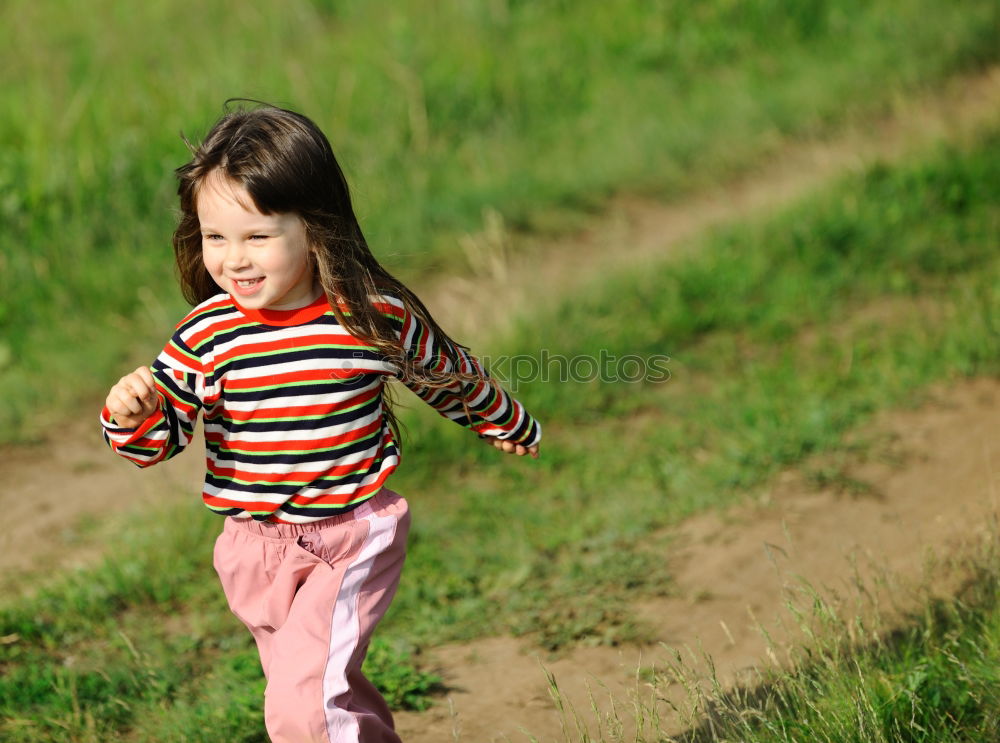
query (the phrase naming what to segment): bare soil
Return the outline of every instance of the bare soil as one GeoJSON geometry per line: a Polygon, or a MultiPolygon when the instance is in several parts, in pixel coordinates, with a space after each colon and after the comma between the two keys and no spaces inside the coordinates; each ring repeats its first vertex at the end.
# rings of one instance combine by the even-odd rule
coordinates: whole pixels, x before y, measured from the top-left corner
{"type": "MultiPolygon", "coordinates": [[[[1000,460],[1000,382],[980,379],[939,390],[935,402],[915,411],[888,414],[878,423],[902,458],[862,458],[847,465],[851,478],[868,483],[870,496],[853,498],[832,489],[815,492],[798,473],[790,472],[759,500],[727,512],[701,515],[680,527],[671,560],[678,583],[678,596],[636,605],[636,614],[655,628],[656,638],[670,645],[700,646],[711,653],[725,678],[765,657],[767,646],[757,628],[778,622],[790,576],[800,575],[821,586],[838,586],[852,574],[851,555],[911,578],[919,573],[929,549],[942,553],[981,533],[994,512],[1000,460]]],[[[499,220],[465,242],[475,262],[485,256],[488,268],[475,275],[448,279],[417,289],[443,325],[460,338],[481,341],[504,331],[510,317],[496,308],[535,307],[599,279],[625,260],[632,265],[678,253],[695,234],[733,219],[762,218],[819,185],[878,160],[891,161],[941,140],[957,141],[1000,119],[1000,68],[993,68],[920,98],[899,101],[882,120],[823,141],[785,144],[758,170],[670,205],[618,197],[579,234],[543,244],[529,237],[508,234],[499,220]]],[[[191,453],[143,472],[106,452],[96,419],[100,401],[93,401],[93,416],[68,420],[49,444],[4,447],[0,452],[0,507],[11,525],[0,537],[1,584],[11,591],[24,573],[83,564],[102,554],[92,523],[164,500],[197,497],[204,463],[191,453]]],[[[435,649],[431,660],[443,673],[455,714],[444,703],[427,712],[397,715],[403,738],[411,743],[451,740],[456,728],[467,741],[524,740],[523,727],[543,741],[560,737],[541,665],[543,660],[573,703],[587,709],[586,682],[596,679],[619,694],[634,685],[635,670],[663,648],[581,648],[553,661],[538,657],[529,644],[503,637],[435,649]]]]}

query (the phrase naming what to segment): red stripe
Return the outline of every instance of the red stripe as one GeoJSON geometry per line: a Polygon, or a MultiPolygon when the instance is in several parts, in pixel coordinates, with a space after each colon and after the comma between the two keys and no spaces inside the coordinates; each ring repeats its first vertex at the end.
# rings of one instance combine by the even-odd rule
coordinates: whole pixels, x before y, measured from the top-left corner
{"type": "MultiPolygon", "coordinates": [[[[503,404],[503,398],[501,394],[496,394],[492,404],[486,409],[480,412],[481,416],[488,418],[499,410],[503,404]]],[[[484,382],[477,386],[481,387],[487,383],[484,382]]],[[[492,385],[490,385],[491,389],[496,392],[492,385]]]]}
{"type": "Polygon", "coordinates": [[[265,501],[245,501],[216,497],[203,492],[203,499],[205,503],[211,507],[219,509],[230,509],[234,508],[249,511],[272,511],[278,507],[278,504],[265,501]]]}
{"type": "Polygon", "coordinates": [[[239,439],[232,439],[226,440],[223,433],[208,431],[204,432],[206,441],[215,444],[220,448],[244,452],[275,453],[280,454],[288,451],[303,450],[317,451],[324,448],[352,442],[363,438],[381,427],[382,423],[380,418],[360,428],[351,430],[340,436],[332,437],[328,439],[261,441],[243,441],[239,439]]]}
{"type": "Polygon", "coordinates": [[[199,360],[192,358],[176,348],[171,340],[163,349],[163,353],[177,363],[184,369],[193,369],[201,371],[202,367],[199,360]]]}
{"type": "MultiPolygon", "coordinates": [[[[184,338],[188,346],[193,349],[197,348],[205,341],[222,332],[230,330],[245,324],[248,319],[234,312],[232,315],[220,318],[212,318],[212,321],[205,328],[184,338]]],[[[231,302],[226,302],[232,307],[231,302]]]]}
{"type": "Polygon", "coordinates": [[[413,340],[418,344],[415,352],[411,350],[411,355],[416,359],[422,360],[426,352],[426,345],[429,338],[429,330],[417,322],[416,318],[410,313],[406,313],[404,322],[403,337],[404,340],[411,332],[411,327],[414,336],[413,340]]]}
{"type": "Polygon", "coordinates": [[[351,493],[322,495],[312,498],[308,498],[298,495],[292,497],[288,502],[294,505],[320,505],[329,506],[346,505],[349,501],[354,501],[379,489],[394,467],[392,466],[386,470],[381,471],[375,481],[351,493]]]}
{"type": "Polygon", "coordinates": [[[292,371],[283,373],[243,378],[234,378],[227,376],[225,385],[227,390],[236,391],[261,387],[270,387],[294,384],[304,382],[327,382],[336,374],[338,378],[358,373],[360,369],[332,369],[310,368],[300,371],[292,371]]]}
{"type": "Polygon", "coordinates": [[[166,449],[162,447],[164,442],[160,441],[155,452],[151,455],[134,454],[124,450],[124,447],[138,445],[134,442],[126,445],[114,446],[116,453],[143,467],[148,467],[161,461],[165,455],[166,449]]]}
{"type": "MultiPolygon", "coordinates": [[[[175,408],[184,413],[187,417],[192,418],[197,408],[197,407],[188,403],[172,394],[170,390],[162,385],[156,384],[157,389],[163,397],[167,398],[167,401],[175,408]]],[[[206,399],[206,406],[212,403],[206,399]]]]}
{"type": "MultiPolygon", "coordinates": [[[[363,404],[381,395],[381,387],[376,387],[372,389],[346,399],[321,404],[294,406],[287,405],[279,407],[262,407],[244,411],[234,410],[225,411],[227,418],[233,421],[242,422],[261,419],[274,418],[281,420],[302,416],[325,415],[331,415],[350,407],[363,404]]],[[[214,414],[208,421],[214,420],[214,414]]]]}
{"type": "Polygon", "coordinates": [[[229,420],[240,422],[262,419],[293,419],[299,417],[327,415],[336,411],[341,406],[337,403],[324,403],[326,404],[273,407],[262,407],[246,411],[232,410],[225,411],[229,420]]]}
{"type": "Polygon", "coordinates": [[[406,314],[406,310],[392,303],[379,301],[373,301],[372,306],[377,310],[382,313],[390,314],[398,320],[403,320],[406,314]]]}
{"type": "Polygon", "coordinates": [[[203,305],[191,312],[175,326],[175,330],[179,330],[196,319],[199,315],[223,308],[235,309],[232,304],[230,297],[226,296],[219,300],[210,304],[203,305]]]}
{"type": "Polygon", "coordinates": [[[167,437],[159,438],[152,438],[143,436],[143,437],[137,439],[129,442],[128,446],[131,446],[159,450],[165,447],[167,437]]]}
{"type": "MultiPolygon", "coordinates": [[[[302,481],[309,483],[319,479],[337,477],[368,470],[377,457],[377,453],[356,463],[337,465],[328,469],[313,471],[297,470],[285,473],[265,473],[253,472],[227,467],[220,467],[210,460],[207,462],[208,470],[215,476],[257,483],[276,483],[288,480],[302,481]]],[[[313,502],[307,498],[302,502],[313,502]]]]}

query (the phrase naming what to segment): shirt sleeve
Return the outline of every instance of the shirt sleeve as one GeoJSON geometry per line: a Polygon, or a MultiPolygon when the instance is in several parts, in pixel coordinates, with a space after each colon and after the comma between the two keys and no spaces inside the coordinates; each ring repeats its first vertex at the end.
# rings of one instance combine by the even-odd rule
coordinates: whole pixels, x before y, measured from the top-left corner
{"type": "Polygon", "coordinates": [[[417,380],[408,379],[402,370],[397,375],[404,385],[443,416],[484,436],[490,436],[527,446],[538,444],[541,438],[541,426],[523,406],[490,377],[477,359],[462,348],[438,336],[400,301],[393,303],[393,316],[398,320],[402,350],[407,359],[424,368],[436,372],[452,372],[455,368],[452,358],[458,359],[458,370],[465,374],[474,374],[478,378],[457,382],[442,388],[429,387],[417,380]]]}
{"type": "Polygon", "coordinates": [[[205,377],[200,360],[187,345],[177,332],[152,365],[151,369],[159,399],[159,408],[137,428],[123,428],[116,424],[106,406],[101,411],[100,419],[105,440],[116,453],[140,467],[147,467],[175,456],[187,446],[193,436],[199,410],[202,406],[205,387],[205,377]]]}

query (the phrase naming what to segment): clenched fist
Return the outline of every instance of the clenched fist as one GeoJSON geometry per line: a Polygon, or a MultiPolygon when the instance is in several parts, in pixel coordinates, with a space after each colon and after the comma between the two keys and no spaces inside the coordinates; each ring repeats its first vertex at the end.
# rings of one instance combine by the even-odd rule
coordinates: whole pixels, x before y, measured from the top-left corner
{"type": "Polygon", "coordinates": [[[148,367],[142,366],[122,378],[111,388],[105,403],[116,424],[123,428],[136,428],[159,408],[159,399],[152,374],[148,367]]]}

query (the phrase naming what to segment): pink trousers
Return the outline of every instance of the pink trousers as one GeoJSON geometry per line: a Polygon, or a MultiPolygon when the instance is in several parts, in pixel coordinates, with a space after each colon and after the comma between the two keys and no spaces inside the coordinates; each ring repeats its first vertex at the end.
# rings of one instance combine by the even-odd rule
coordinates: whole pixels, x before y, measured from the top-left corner
{"type": "Polygon", "coordinates": [[[395,593],[403,566],[409,521],[407,501],[386,488],[351,512],[313,523],[298,525],[271,524],[228,517],[215,546],[214,563],[232,611],[248,626],[256,642],[267,682],[264,703],[266,729],[273,743],[399,743],[388,706],[361,669],[373,629],[386,611],[395,593]]]}

